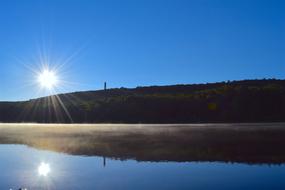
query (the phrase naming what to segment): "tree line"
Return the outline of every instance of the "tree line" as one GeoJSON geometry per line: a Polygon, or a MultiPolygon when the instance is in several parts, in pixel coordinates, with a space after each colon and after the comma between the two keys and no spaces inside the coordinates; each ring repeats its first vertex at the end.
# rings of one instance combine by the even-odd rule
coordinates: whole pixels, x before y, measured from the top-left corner
{"type": "Polygon", "coordinates": [[[28,122],[51,123],[194,123],[217,122],[280,122],[285,121],[285,80],[269,79],[253,80],[231,81],[215,83],[183,85],[139,87],[131,89],[125,88],[118,88],[105,90],[78,92],[56,95],[20,102],[0,102],[0,122],[28,122]]]}

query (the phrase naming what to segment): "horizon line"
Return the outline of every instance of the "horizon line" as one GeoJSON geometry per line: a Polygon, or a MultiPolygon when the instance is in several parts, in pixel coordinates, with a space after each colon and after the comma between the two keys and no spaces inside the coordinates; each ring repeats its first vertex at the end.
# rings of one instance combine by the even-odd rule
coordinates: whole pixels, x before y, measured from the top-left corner
{"type": "MultiPolygon", "coordinates": [[[[173,86],[194,85],[205,85],[209,84],[226,83],[236,82],[245,81],[252,81],[257,80],[255,81],[270,80],[285,81],[285,78],[281,79],[281,78],[258,78],[254,79],[246,79],[230,80],[226,80],[214,82],[210,82],[192,83],[180,83],[165,85],[154,85],[142,86],[130,87],[126,87],[120,86],[122,87],[117,87],[107,88],[106,90],[125,89],[129,89],[129,90],[138,88],[157,87],[173,86]]],[[[104,91],[104,85],[103,88],[99,89],[77,91],[73,91],[60,93],[56,93],[49,95],[32,98],[24,100],[0,100],[0,103],[6,103],[25,102],[40,99],[49,97],[75,93],[87,92],[104,91]]]]}

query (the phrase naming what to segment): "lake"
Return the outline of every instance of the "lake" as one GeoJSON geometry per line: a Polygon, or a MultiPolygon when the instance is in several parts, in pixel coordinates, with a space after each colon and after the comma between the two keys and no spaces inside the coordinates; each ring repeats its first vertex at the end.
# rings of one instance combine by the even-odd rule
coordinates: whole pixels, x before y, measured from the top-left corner
{"type": "Polygon", "coordinates": [[[230,124],[224,125],[220,124],[206,125],[60,125],[56,124],[48,125],[40,125],[0,124],[0,161],[1,165],[0,188],[4,190],[24,188],[31,190],[50,189],[117,189],[127,190],[139,189],[144,190],[155,189],[159,190],[172,189],[222,190],[247,189],[285,189],[285,168],[284,143],[285,139],[284,124],[230,124]]]}
{"type": "Polygon", "coordinates": [[[223,189],[285,189],[285,183],[284,178],[285,174],[285,165],[257,165],[237,164],[213,162],[138,162],[134,160],[125,160],[125,161],[110,159],[106,159],[104,165],[104,158],[95,156],[88,157],[84,156],[75,156],[47,151],[38,150],[22,145],[0,145],[0,161],[1,165],[0,184],[0,189],[16,189],[20,187],[25,187],[29,189],[93,189],[120,189],[125,190],[142,189],[188,189],[206,189],[204,190],[223,189]],[[50,168],[50,172],[46,175],[40,175],[38,169],[42,162],[48,164],[50,168]]]}

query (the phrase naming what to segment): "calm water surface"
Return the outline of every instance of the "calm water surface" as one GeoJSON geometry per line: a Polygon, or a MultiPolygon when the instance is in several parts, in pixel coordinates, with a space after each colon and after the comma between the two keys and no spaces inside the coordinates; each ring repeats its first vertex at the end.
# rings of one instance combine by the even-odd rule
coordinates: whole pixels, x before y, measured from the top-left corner
{"type": "Polygon", "coordinates": [[[123,161],[106,158],[104,165],[104,158],[95,156],[89,157],[79,156],[75,156],[30,148],[24,145],[0,145],[0,166],[1,170],[0,177],[0,190],[18,189],[20,187],[25,187],[29,189],[91,189],[115,189],[130,190],[139,189],[144,190],[155,189],[159,190],[174,189],[187,190],[192,189],[207,190],[220,189],[218,190],[239,189],[285,189],[285,165],[254,165],[240,164],[209,162],[145,162],[138,162],[134,160],[129,160],[123,161]]]}

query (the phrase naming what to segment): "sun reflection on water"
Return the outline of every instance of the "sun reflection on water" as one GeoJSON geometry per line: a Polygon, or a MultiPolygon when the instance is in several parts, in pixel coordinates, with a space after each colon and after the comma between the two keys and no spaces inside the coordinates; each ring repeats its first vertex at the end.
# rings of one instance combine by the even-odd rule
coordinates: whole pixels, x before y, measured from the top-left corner
{"type": "Polygon", "coordinates": [[[48,176],[51,170],[50,167],[51,166],[47,163],[43,162],[42,161],[38,167],[38,174],[41,176],[48,176]]]}

